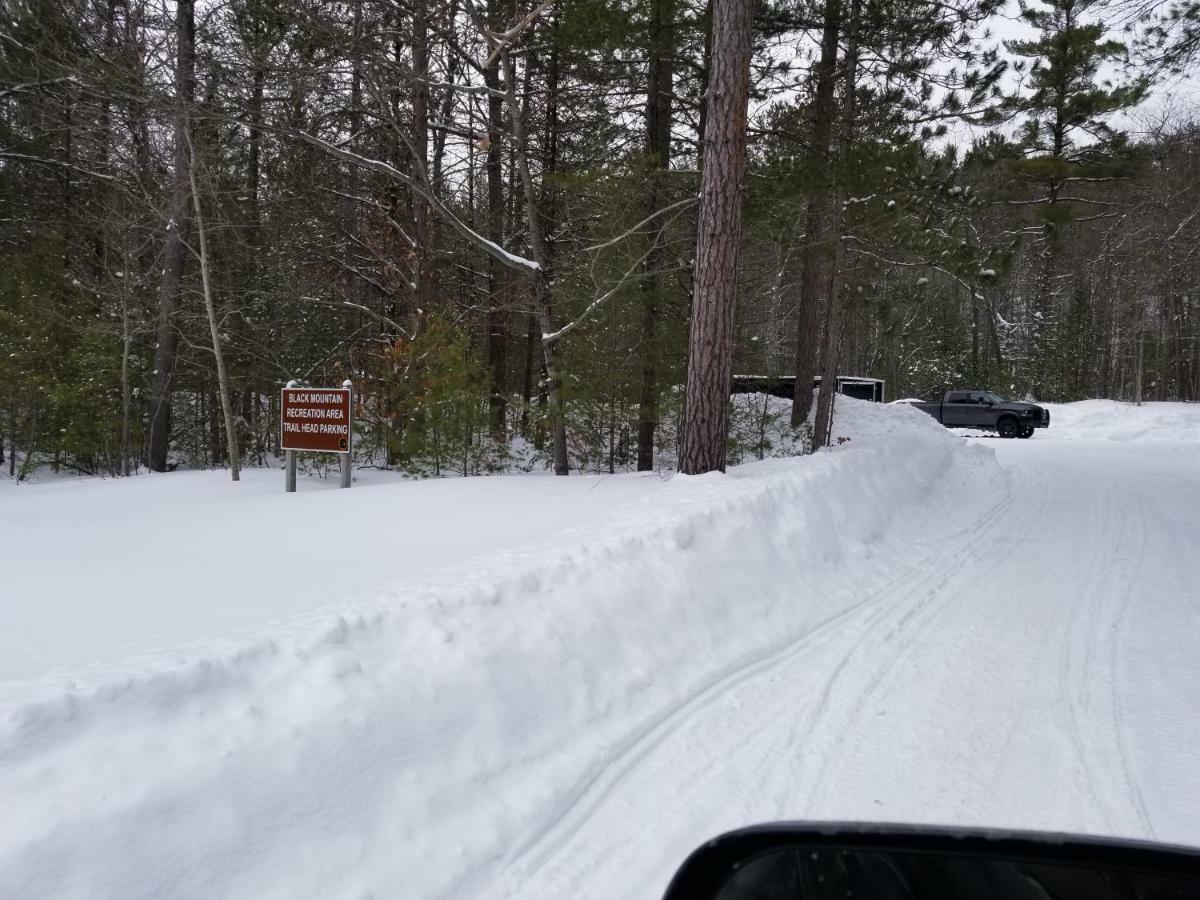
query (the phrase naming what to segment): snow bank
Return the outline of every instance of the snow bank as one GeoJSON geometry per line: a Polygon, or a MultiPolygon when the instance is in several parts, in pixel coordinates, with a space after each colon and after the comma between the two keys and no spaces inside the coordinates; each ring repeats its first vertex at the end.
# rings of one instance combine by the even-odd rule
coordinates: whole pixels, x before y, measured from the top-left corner
{"type": "Polygon", "coordinates": [[[331,611],[299,616],[174,667],[153,668],[84,692],[58,690],[54,697],[8,704],[0,713],[0,897],[487,897],[505,858],[532,851],[548,829],[568,827],[589,786],[619,769],[622,753],[655,729],[669,729],[681,709],[719,680],[762,663],[806,634],[869,601],[943,540],[1004,503],[1008,486],[991,450],[962,442],[916,410],[840,399],[834,437],[850,439],[816,457],[771,460],[700,478],[676,477],[652,494],[588,525],[448,571],[399,583],[331,611]]]}
{"type": "Polygon", "coordinates": [[[1200,403],[1162,402],[1148,402],[1139,407],[1132,404],[1109,400],[1089,400],[1064,404],[1045,404],[1051,412],[1051,431],[1054,437],[1077,440],[1096,440],[1143,443],[1188,444],[1200,446],[1200,403]]]}
{"type": "MultiPolygon", "coordinates": [[[[379,470],[357,470],[353,490],[340,491],[337,479],[302,478],[297,494],[284,494],[281,470],[247,469],[235,485],[224,471],[184,472],[122,479],[70,478],[8,487],[0,496],[5,515],[0,521],[0,621],[20,624],[0,631],[0,706],[11,696],[24,697],[33,686],[12,683],[37,679],[42,688],[51,669],[58,683],[84,687],[177,663],[183,645],[200,638],[223,645],[231,631],[260,628],[407,577],[422,576],[496,552],[524,546],[580,524],[607,519],[623,507],[667,488],[659,477],[507,477],[413,481],[379,470]]],[[[185,656],[212,655],[220,648],[183,651],[185,656]]]]}

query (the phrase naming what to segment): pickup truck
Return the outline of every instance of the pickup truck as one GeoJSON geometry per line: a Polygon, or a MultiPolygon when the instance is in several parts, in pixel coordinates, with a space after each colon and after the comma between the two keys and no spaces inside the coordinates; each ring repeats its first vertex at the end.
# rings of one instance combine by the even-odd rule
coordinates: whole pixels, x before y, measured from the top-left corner
{"type": "Polygon", "coordinates": [[[1049,424],[1049,411],[1032,403],[1008,401],[990,391],[972,390],[954,390],[946,392],[941,402],[911,402],[910,405],[927,413],[949,428],[962,428],[995,431],[1003,438],[1031,438],[1037,428],[1047,428],[1049,424]]]}

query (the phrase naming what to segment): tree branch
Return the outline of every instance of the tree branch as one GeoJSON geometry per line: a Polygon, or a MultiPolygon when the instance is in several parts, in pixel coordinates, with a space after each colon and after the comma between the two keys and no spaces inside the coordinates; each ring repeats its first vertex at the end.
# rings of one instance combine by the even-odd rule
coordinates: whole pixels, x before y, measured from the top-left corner
{"type": "Polygon", "coordinates": [[[423,184],[385,162],[357,154],[305,132],[297,132],[298,136],[304,141],[348,162],[381,173],[406,185],[429,203],[460,235],[507,267],[529,274],[537,272],[540,268],[537,262],[512,254],[486,238],[464,223],[423,184]]]}

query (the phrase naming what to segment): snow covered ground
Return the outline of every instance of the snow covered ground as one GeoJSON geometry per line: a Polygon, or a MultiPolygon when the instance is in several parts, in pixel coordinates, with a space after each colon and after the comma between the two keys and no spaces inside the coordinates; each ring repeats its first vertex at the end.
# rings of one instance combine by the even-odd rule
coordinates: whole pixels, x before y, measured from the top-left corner
{"type": "Polygon", "coordinates": [[[1200,443],[1187,430],[1194,408],[1143,407],[1176,439],[1114,440],[1086,409],[1053,408],[1053,427],[1029,441],[964,441],[915,410],[842,401],[835,434],[852,440],[813,458],[765,461],[704,478],[504,478],[374,485],[282,495],[275,474],[234,487],[206,474],[6,490],[0,654],[8,667],[0,694],[0,897],[171,897],[654,898],[692,847],[726,828],[779,817],[901,820],[1093,831],[1199,843],[1200,647],[1200,443]],[[319,574],[327,546],[338,575],[319,574]],[[281,575],[281,554],[301,574],[281,575]]]}
{"type": "Polygon", "coordinates": [[[338,491],[336,479],[303,478],[297,494],[283,494],[283,472],[248,468],[237,485],[222,471],[186,472],[111,480],[67,478],[1,489],[0,552],[5,564],[0,619],[20,626],[0,641],[0,699],[70,681],[81,687],[171,664],[183,656],[219,654],[233,631],[253,629],[334,603],[350,602],[382,584],[452,567],[469,568],[474,557],[548,538],[567,527],[605,519],[633,499],[651,496],[667,486],[660,477],[573,478],[556,482],[551,476],[411,481],[378,470],[358,470],[352,490],[338,491]],[[213,648],[185,646],[196,639],[213,639],[213,648]],[[37,685],[13,686],[11,681],[37,679],[37,685]]]}
{"type": "Polygon", "coordinates": [[[1177,444],[1200,446],[1200,403],[1147,402],[1140,407],[1111,400],[1088,400],[1069,404],[1046,404],[1051,411],[1055,437],[1073,440],[1095,440],[1138,443],[1177,444]]]}

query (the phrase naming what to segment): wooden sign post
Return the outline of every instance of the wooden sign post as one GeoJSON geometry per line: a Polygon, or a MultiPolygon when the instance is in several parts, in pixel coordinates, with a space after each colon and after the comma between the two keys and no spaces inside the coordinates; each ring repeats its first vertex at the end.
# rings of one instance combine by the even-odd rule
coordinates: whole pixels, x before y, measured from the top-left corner
{"type": "Polygon", "coordinates": [[[351,487],[352,419],[352,382],[346,379],[341,388],[301,388],[293,380],[283,389],[281,403],[281,447],[286,453],[285,492],[296,492],[296,451],[327,452],[341,454],[341,488],[351,487]]]}

